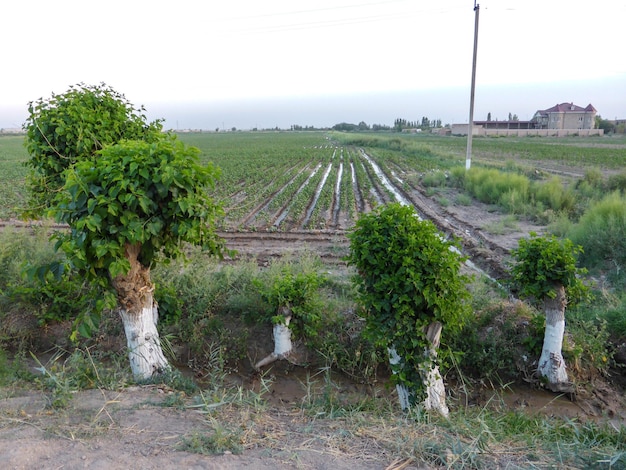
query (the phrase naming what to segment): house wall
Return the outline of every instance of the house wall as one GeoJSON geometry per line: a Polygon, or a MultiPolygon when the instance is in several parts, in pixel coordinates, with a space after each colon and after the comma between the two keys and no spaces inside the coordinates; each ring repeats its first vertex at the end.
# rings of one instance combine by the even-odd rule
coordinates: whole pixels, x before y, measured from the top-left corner
{"type": "MultiPolygon", "coordinates": [[[[501,137],[510,136],[524,137],[527,136],[554,137],[579,136],[600,136],[604,135],[604,129],[485,129],[480,126],[473,126],[473,136],[501,137]]],[[[468,134],[468,124],[457,124],[451,126],[451,134],[459,136],[468,134]]]]}
{"type": "Polygon", "coordinates": [[[595,113],[589,112],[580,112],[570,111],[572,112],[560,113],[549,113],[548,126],[549,129],[593,129],[595,122],[595,113]]]}

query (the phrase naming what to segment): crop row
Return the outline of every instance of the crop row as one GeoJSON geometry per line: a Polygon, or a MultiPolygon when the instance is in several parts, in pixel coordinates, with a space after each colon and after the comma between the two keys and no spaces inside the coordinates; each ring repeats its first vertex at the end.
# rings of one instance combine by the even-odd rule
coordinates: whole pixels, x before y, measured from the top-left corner
{"type": "MultiPolygon", "coordinates": [[[[305,135],[287,135],[279,133],[259,138],[244,137],[244,144],[235,146],[236,153],[230,145],[218,146],[221,138],[217,135],[182,136],[203,150],[203,157],[220,167],[223,175],[214,195],[227,209],[227,215],[223,228],[233,230],[310,230],[346,228],[352,225],[359,213],[392,198],[379,182],[371,167],[357,148],[335,145],[321,134],[305,135]],[[246,145],[246,139],[254,145],[246,145]]],[[[229,143],[229,137],[223,137],[223,143],[229,143]]]]}

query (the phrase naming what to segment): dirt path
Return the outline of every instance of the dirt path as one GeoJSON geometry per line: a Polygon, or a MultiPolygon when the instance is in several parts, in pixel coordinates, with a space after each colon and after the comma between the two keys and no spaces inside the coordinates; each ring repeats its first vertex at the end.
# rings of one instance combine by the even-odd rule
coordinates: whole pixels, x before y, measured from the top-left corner
{"type": "Polygon", "coordinates": [[[74,395],[68,409],[52,411],[46,408],[45,395],[33,392],[0,400],[0,468],[18,470],[45,469],[100,469],[105,470],[128,469],[271,469],[385,469],[393,460],[376,442],[375,436],[342,436],[341,421],[329,423],[308,419],[299,410],[261,409],[246,416],[236,415],[241,411],[233,410],[237,423],[229,424],[220,416],[219,421],[185,406],[191,405],[188,400],[172,407],[173,392],[154,387],[132,387],[119,391],[87,390],[74,395]],[[196,451],[210,452],[210,443],[206,438],[220,431],[224,440],[233,435],[233,450],[223,450],[215,455],[204,455],[196,451]],[[188,451],[195,447],[196,452],[188,451]]]}

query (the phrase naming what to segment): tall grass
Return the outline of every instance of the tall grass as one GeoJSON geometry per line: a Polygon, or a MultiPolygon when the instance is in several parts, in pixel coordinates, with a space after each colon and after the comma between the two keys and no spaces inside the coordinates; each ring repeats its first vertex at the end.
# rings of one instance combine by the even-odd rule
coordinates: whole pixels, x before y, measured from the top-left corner
{"type": "Polygon", "coordinates": [[[592,203],[583,214],[578,222],[569,229],[567,235],[570,239],[584,248],[584,252],[581,256],[581,260],[586,266],[595,267],[603,263],[609,262],[617,267],[623,267],[626,262],[626,197],[616,190],[599,201],[592,203]]]}
{"type": "Polygon", "coordinates": [[[520,213],[529,199],[530,183],[529,179],[522,175],[503,172],[493,169],[471,168],[466,174],[463,180],[464,188],[477,199],[482,202],[489,204],[502,204],[510,213],[520,213]]]}

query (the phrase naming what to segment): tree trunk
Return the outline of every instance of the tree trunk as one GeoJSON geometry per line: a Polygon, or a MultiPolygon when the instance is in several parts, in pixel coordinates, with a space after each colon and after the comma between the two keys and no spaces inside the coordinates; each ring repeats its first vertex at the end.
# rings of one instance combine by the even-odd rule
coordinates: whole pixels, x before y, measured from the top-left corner
{"type": "MultiPolygon", "coordinates": [[[[399,402],[402,410],[408,410],[410,407],[410,394],[409,390],[405,385],[401,384],[396,384],[396,389],[398,396],[399,402]]],[[[393,372],[393,366],[400,364],[402,362],[402,358],[397,354],[395,347],[390,347],[392,348],[388,348],[389,360],[393,372]]],[[[396,374],[395,370],[393,373],[396,374]]]]}
{"type": "Polygon", "coordinates": [[[538,370],[539,374],[546,378],[549,388],[555,391],[564,391],[572,387],[569,383],[564,360],[561,353],[565,327],[565,310],[567,302],[564,286],[558,285],[556,288],[556,295],[555,299],[549,298],[544,299],[544,309],[546,317],[546,325],[542,353],[539,361],[538,370]]]}
{"type": "Polygon", "coordinates": [[[139,244],[126,246],[126,253],[131,266],[130,271],[125,275],[120,275],[112,281],[118,295],[118,311],[122,319],[126,336],[131,370],[136,380],[146,380],[169,369],[169,364],[162,351],[157,325],[158,319],[158,311],[153,299],[154,286],[151,284],[149,267],[142,266],[137,258],[141,248],[139,244]]]}
{"type": "MultiPolygon", "coordinates": [[[[449,416],[449,410],[445,402],[445,387],[438,367],[436,363],[437,354],[436,350],[439,346],[442,327],[441,322],[433,322],[427,328],[426,334],[430,347],[424,351],[425,356],[430,359],[428,367],[420,368],[420,374],[424,385],[426,389],[426,397],[423,404],[426,410],[435,410],[445,417],[449,416]]],[[[410,408],[410,392],[403,384],[397,384],[396,389],[398,394],[400,405],[403,410],[410,408]]],[[[390,363],[392,366],[401,363],[402,359],[393,347],[388,349],[390,363]]]]}
{"type": "Polygon", "coordinates": [[[289,328],[289,324],[292,316],[291,309],[287,307],[279,307],[279,313],[285,317],[284,323],[275,324],[273,328],[274,351],[263,359],[255,364],[255,369],[259,369],[264,366],[270,364],[279,359],[284,359],[290,355],[293,349],[291,338],[291,331],[289,328]]]}
{"type": "Polygon", "coordinates": [[[437,411],[446,418],[450,413],[445,401],[445,386],[438,367],[436,364],[437,352],[440,342],[440,338],[442,330],[442,324],[439,322],[433,322],[428,326],[426,335],[430,345],[429,349],[425,351],[425,355],[430,359],[429,363],[430,367],[427,369],[421,370],[422,380],[426,387],[426,398],[424,402],[424,407],[428,410],[432,409],[437,411]]]}

